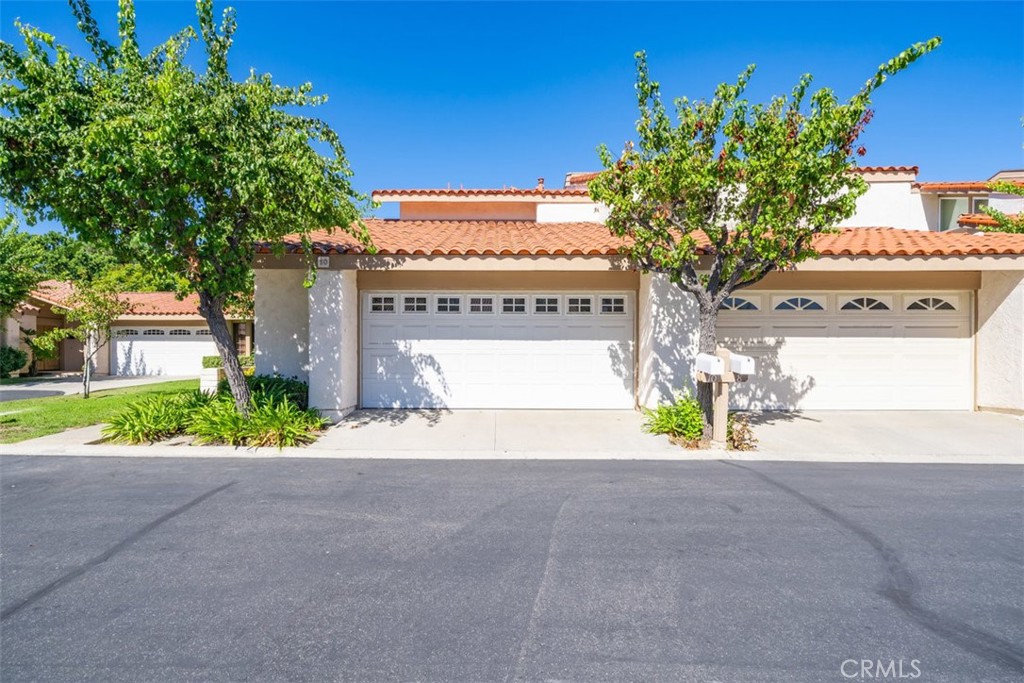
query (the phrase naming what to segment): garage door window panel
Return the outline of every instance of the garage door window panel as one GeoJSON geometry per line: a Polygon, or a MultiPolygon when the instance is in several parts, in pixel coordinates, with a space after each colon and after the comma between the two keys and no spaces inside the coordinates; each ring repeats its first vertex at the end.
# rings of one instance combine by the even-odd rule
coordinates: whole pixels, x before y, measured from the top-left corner
{"type": "Polygon", "coordinates": [[[567,298],[567,313],[573,315],[584,315],[593,313],[592,298],[590,297],[571,296],[567,298]]]}
{"type": "Polygon", "coordinates": [[[534,312],[543,315],[559,313],[559,298],[551,296],[534,297],[534,312]]]}
{"type": "Polygon", "coordinates": [[[526,297],[502,297],[502,307],[501,312],[507,314],[526,314],[526,297]]]}
{"type": "Polygon", "coordinates": [[[774,311],[786,312],[821,311],[825,311],[825,304],[823,299],[799,296],[781,298],[774,306],[774,311]]]}
{"type": "Polygon", "coordinates": [[[469,299],[469,313],[474,314],[490,314],[494,312],[494,297],[490,296],[471,296],[469,299]]]}
{"type": "Polygon", "coordinates": [[[394,296],[372,296],[370,299],[370,311],[376,313],[394,313],[396,297],[394,296]]]}
{"type": "Polygon", "coordinates": [[[406,313],[428,313],[428,297],[424,296],[405,296],[403,299],[403,311],[406,313]]]}
{"type": "Polygon", "coordinates": [[[457,314],[461,312],[461,296],[456,296],[447,295],[436,297],[435,306],[436,313],[451,314],[457,314]]]}
{"type": "Polygon", "coordinates": [[[616,315],[625,314],[625,297],[601,297],[601,314],[607,314],[616,315]]]}
{"type": "Polygon", "coordinates": [[[867,312],[888,311],[892,310],[891,302],[887,299],[876,297],[860,296],[856,297],[844,299],[840,305],[840,310],[846,312],[855,311],[867,312]]]}
{"type": "Polygon", "coordinates": [[[191,331],[187,329],[173,329],[169,331],[169,336],[191,336],[191,331]]]}
{"type": "Polygon", "coordinates": [[[741,297],[726,297],[723,301],[719,308],[724,311],[759,311],[759,305],[753,299],[741,297]]]}
{"type": "Polygon", "coordinates": [[[117,331],[115,336],[119,338],[132,337],[139,335],[139,331],[135,329],[121,329],[117,331]]]}
{"type": "Polygon", "coordinates": [[[951,299],[936,297],[922,297],[910,301],[907,306],[907,311],[953,312],[958,310],[956,306],[951,299]]]}
{"type": "Polygon", "coordinates": [[[147,329],[143,331],[143,336],[165,336],[165,331],[161,329],[147,329]]]}

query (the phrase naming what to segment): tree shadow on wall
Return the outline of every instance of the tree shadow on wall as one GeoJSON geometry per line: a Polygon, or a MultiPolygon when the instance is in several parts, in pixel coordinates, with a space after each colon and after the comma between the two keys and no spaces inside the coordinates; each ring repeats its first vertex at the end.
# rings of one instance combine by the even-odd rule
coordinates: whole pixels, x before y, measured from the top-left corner
{"type": "Polygon", "coordinates": [[[431,355],[414,352],[408,341],[396,341],[393,345],[380,349],[364,349],[360,405],[374,408],[360,408],[342,420],[340,424],[355,428],[374,423],[400,424],[413,419],[423,420],[432,428],[445,416],[452,412],[446,407],[452,393],[440,363],[431,355]]]}
{"type": "Polygon", "coordinates": [[[756,363],[756,373],[745,382],[732,384],[730,388],[730,409],[739,411],[748,415],[750,423],[756,425],[785,421],[804,420],[817,421],[802,415],[790,407],[798,404],[817,385],[814,376],[797,377],[783,371],[778,355],[786,342],[780,338],[725,338],[719,344],[732,352],[753,357],[756,363]]]}

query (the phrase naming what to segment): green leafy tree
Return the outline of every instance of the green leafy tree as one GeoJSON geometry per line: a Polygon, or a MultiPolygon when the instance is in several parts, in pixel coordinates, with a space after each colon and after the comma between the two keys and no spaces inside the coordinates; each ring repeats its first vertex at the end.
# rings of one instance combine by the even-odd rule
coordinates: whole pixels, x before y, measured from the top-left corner
{"type": "MultiPolygon", "coordinates": [[[[1008,214],[985,205],[981,210],[996,222],[996,226],[986,226],[985,230],[990,231],[1024,234],[1024,211],[1017,214],[1008,214]]],[[[1024,188],[1020,184],[1008,181],[1000,181],[990,184],[991,191],[1017,196],[1024,197],[1024,188]]]]}
{"type": "Polygon", "coordinates": [[[87,242],[72,235],[55,231],[50,231],[33,237],[43,252],[41,268],[46,278],[77,283],[90,282],[98,278],[104,278],[116,283],[124,291],[174,291],[184,286],[182,278],[133,262],[131,253],[119,258],[109,246],[103,243],[87,242]]]}
{"type": "Polygon", "coordinates": [[[28,350],[28,376],[36,376],[38,373],[38,365],[39,361],[47,360],[57,358],[59,354],[58,348],[54,345],[49,343],[44,339],[41,343],[38,339],[39,335],[37,330],[32,328],[19,327],[22,334],[21,341],[28,350]]]}
{"type": "MultiPolygon", "coordinates": [[[[710,101],[675,100],[675,119],[662,102],[659,83],[651,79],[644,52],[637,53],[637,96],[640,116],[636,126],[637,138],[616,159],[603,144],[598,150],[604,169],[589,185],[591,197],[611,207],[607,225],[613,234],[626,239],[625,251],[644,271],[663,274],[696,300],[700,323],[698,352],[715,353],[718,310],[726,296],[757,283],[774,270],[784,270],[816,255],[812,240],[855,212],[856,200],[868,187],[858,175],[850,173],[865,150],[857,145],[859,134],[872,117],[871,96],[886,80],[941,44],[939,37],[913,46],[882,66],[863,88],[844,103],[827,87],[810,93],[811,75],[803,75],[789,96],[776,96],[766,103],[750,104],[743,95],[755,67],[749,66],[734,84],[721,84],[710,101]]],[[[697,395],[709,430],[712,401],[712,385],[701,383],[697,395]]]]}
{"type": "Polygon", "coordinates": [[[43,255],[42,250],[29,234],[20,232],[12,216],[2,216],[0,220],[0,323],[11,314],[18,305],[25,301],[29,294],[44,277],[40,265],[43,255]]]}
{"type": "Polygon", "coordinates": [[[36,336],[33,343],[45,353],[54,352],[58,344],[66,338],[75,338],[83,344],[83,397],[88,398],[90,394],[91,381],[98,353],[110,340],[112,326],[118,318],[129,311],[130,305],[122,296],[122,292],[108,282],[96,281],[76,285],[72,293],[59,308],[64,312],[67,325],[36,336]]]}
{"type": "Polygon", "coordinates": [[[205,68],[197,72],[185,60],[197,30],[187,27],[145,55],[139,50],[133,1],[119,0],[118,46],[102,37],[86,0],[71,0],[72,10],[93,55],[80,57],[37,28],[19,24],[24,50],[0,43],[0,106],[7,114],[0,122],[0,195],[32,218],[54,218],[87,242],[103,244],[155,271],[182,275],[186,292],[198,293],[200,312],[208,322],[238,409],[247,415],[250,397],[225,318],[224,309],[238,304],[251,286],[254,246],[264,243],[281,254],[283,236],[297,232],[306,240],[310,230],[338,226],[369,242],[358,208],[366,199],[352,190],[350,169],[337,134],[326,124],[303,111],[326,100],[311,94],[311,84],[290,88],[274,84],[269,74],[252,74],[236,82],[228,71],[228,54],[236,27],[234,11],[227,8],[218,27],[211,0],[197,0],[198,32],[204,48],[205,68]]]}

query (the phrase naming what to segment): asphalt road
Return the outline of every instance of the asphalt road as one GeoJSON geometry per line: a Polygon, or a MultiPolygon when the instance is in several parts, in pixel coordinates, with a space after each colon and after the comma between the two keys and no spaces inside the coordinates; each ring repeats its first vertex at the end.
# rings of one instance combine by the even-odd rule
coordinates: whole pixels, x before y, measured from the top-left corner
{"type": "Polygon", "coordinates": [[[804,681],[894,680],[945,681],[1020,681],[1024,671],[1024,467],[683,462],[473,462],[103,459],[10,456],[0,459],[0,680],[13,681],[804,681]]]}

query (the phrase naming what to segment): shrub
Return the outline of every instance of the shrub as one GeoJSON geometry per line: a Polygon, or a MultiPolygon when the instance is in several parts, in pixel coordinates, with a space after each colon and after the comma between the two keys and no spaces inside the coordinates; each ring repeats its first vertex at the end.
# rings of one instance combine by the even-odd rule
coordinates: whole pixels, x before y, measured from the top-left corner
{"type": "Polygon", "coordinates": [[[755,437],[747,415],[740,413],[730,413],[727,422],[727,447],[732,450],[747,451],[756,450],[758,441],[755,437]]]}
{"type": "MultiPolygon", "coordinates": [[[[297,378],[287,378],[276,375],[272,376],[266,375],[255,375],[246,378],[253,395],[258,393],[262,394],[268,399],[283,399],[289,401],[299,408],[305,410],[308,406],[308,385],[297,378]]],[[[230,394],[230,388],[226,379],[218,381],[218,394],[230,394]]]]}
{"type": "Polygon", "coordinates": [[[645,409],[646,421],[644,427],[646,431],[655,434],[664,434],[676,441],[681,441],[684,445],[692,446],[699,442],[703,435],[703,417],[698,401],[688,393],[678,394],[674,403],[659,405],[655,410],[645,409]]]}
{"type": "Polygon", "coordinates": [[[181,394],[166,396],[157,396],[132,403],[123,411],[114,417],[103,430],[103,435],[114,441],[135,444],[158,441],[182,433],[186,428],[194,412],[212,400],[207,394],[198,390],[181,394]]]}
{"type": "Polygon", "coordinates": [[[195,412],[185,431],[195,436],[198,443],[261,446],[291,447],[310,443],[315,440],[315,433],[320,431],[329,423],[315,410],[301,408],[284,396],[272,395],[258,391],[253,394],[253,404],[247,420],[237,412],[229,394],[220,395],[195,412]]]}
{"type": "MultiPolygon", "coordinates": [[[[206,356],[202,357],[202,367],[207,369],[212,368],[221,368],[223,364],[220,355],[214,355],[212,356],[206,356]]],[[[250,368],[254,367],[254,355],[239,355],[238,357],[240,364],[243,368],[250,368]]]]}
{"type": "Polygon", "coordinates": [[[0,346],[0,378],[9,378],[11,372],[16,371],[25,366],[28,361],[28,356],[27,352],[19,348],[8,346],[0,346]]]}

